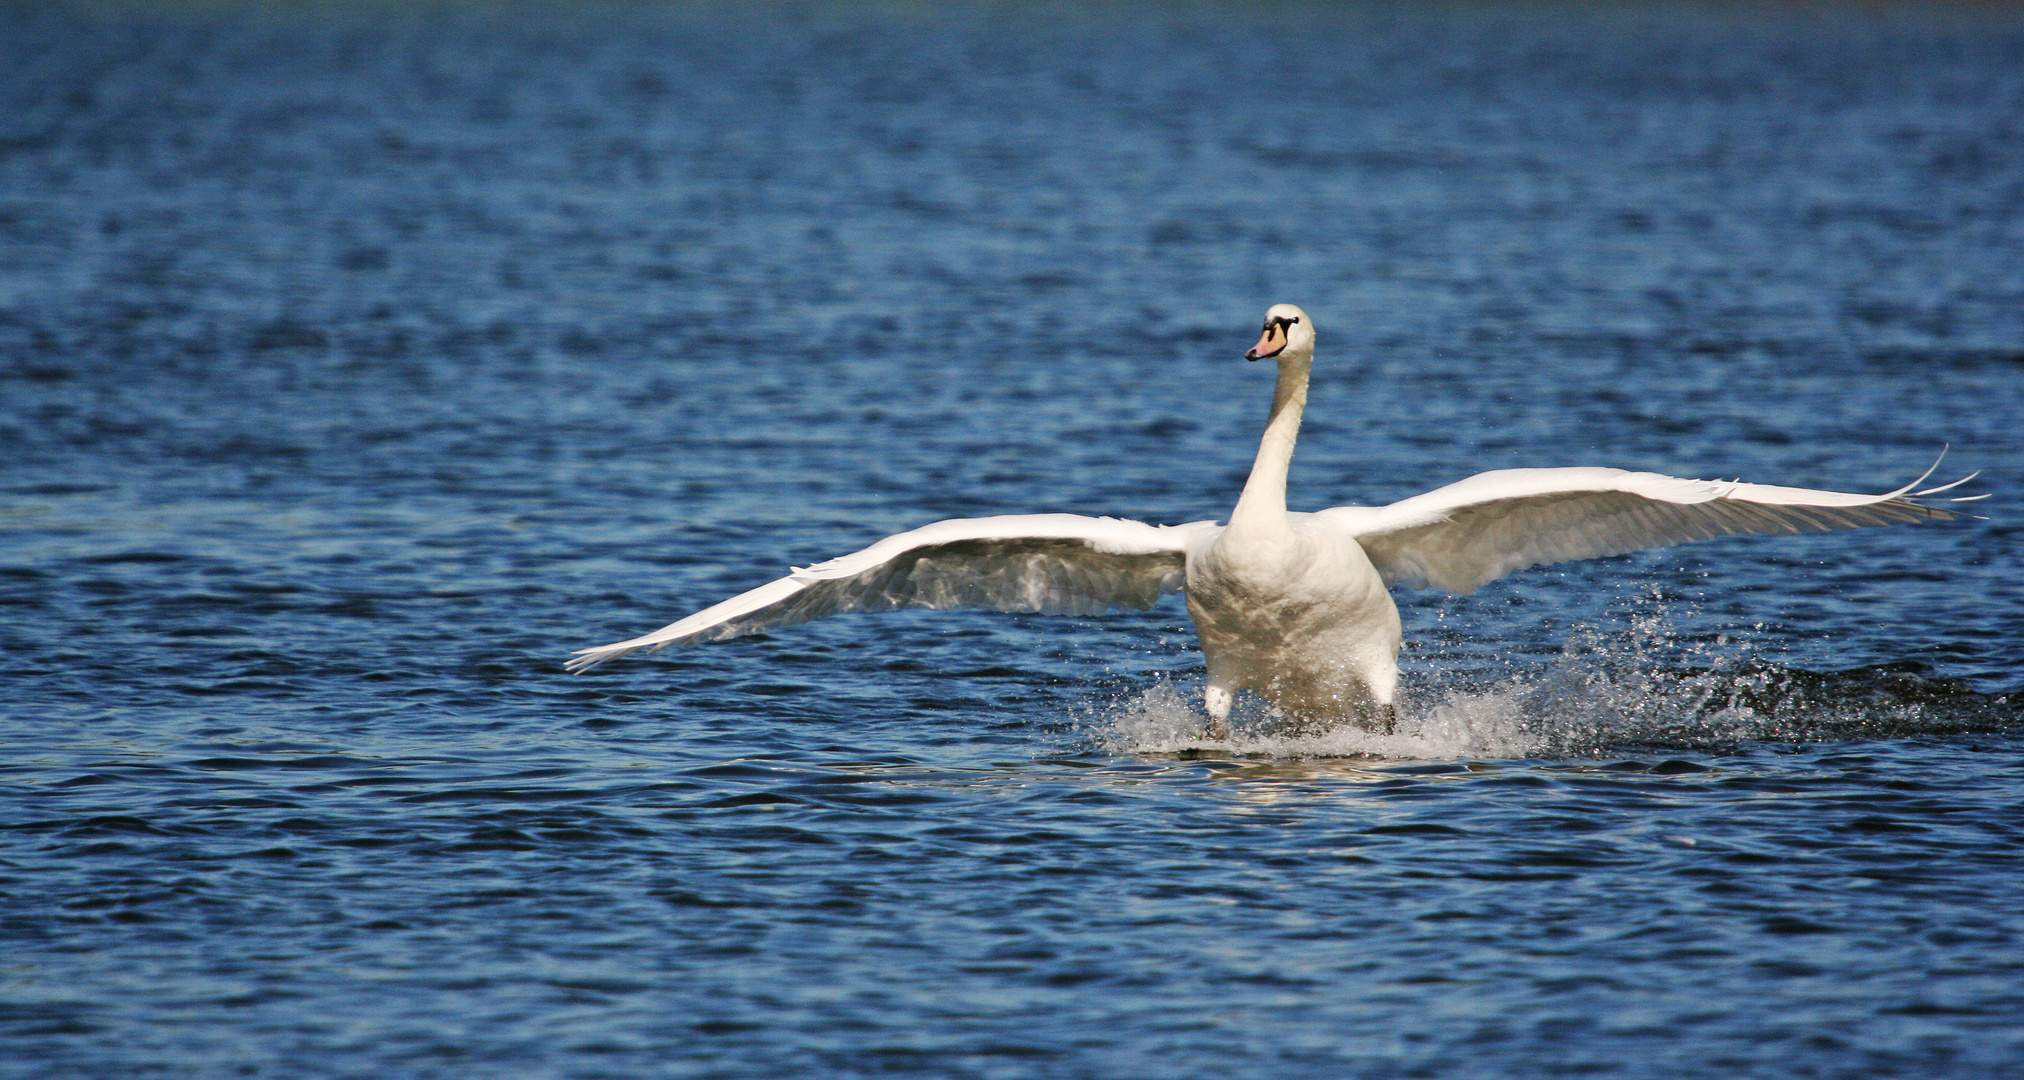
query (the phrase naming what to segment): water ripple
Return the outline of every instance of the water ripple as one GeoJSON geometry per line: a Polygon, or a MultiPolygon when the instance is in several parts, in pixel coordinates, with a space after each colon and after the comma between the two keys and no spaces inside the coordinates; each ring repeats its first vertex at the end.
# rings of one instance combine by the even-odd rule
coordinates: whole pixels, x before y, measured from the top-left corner
{"type": "Polygon", "coordinates": [[[2017,245],[2024,30],[1993,8],[1650,9],[1026,6],[873,11],[830,5],[511,6],[12,5],[0,61],[0,632],[11,661],[0,727],[0,1076],[1411,1076],[2003,1076],[2024,1061],[2020,536],[2003,507],[2024,486],[2017,245]],[[1328,327],[1294,482],[1309,505],[1390,501],[1486,468],[1590,463],[1831,487],[1889,487],[1948,441],[1995,493],[1985,522],[1689,547],[1520,574],[1463,599],[1403,592],[1408,699],[1398,735],[1299,733],[1249,701],[1232,740],[1204,742],[1200,658],[1179,606],[1085,620],[929,612],[835,621],[565,677],[558,659],[898,530],[952,515],[1055,510],[1184,522],[1224,513],[1248,466],[1266,386],[1238,358],[1260,305],[1297,299],[1328,327]]]}

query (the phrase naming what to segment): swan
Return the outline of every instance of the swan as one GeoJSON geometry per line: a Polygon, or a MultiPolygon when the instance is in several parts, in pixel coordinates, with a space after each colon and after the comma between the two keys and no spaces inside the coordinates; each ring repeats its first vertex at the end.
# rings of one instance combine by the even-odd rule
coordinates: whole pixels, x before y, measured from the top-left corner
{"type": "Polygon", "coordinates": [[[1072,614],[1150,607],[1165,593],[1182,591],[1208,668],[1204,699],[1210,739],[1227,738],[1234,695],[1247,689],[1299,724],[1324,727],[1346,722],[1388,734],[1395,728],[1401,624],[1391,586],[1433,587],[1463,595],[1521,568],[1737,534],[1817,531],[1957,517],[1956,512],[1920,501],[1973,479],[1917,491],[1932,472],[1881,496],[1684,478],[1606,468],[1525,468],[1486,472],[1384,507],[1343,506],[1307,513],[1288,511],[1285,485],[1307,397],[1315,344],[1315,323],[1300,307],[1281,303],[1270,308],[1248,360],[1276,359],[1277,377],[1271,411],[1248,479],[1226,524],[1208,520],[1169,526],[1106,517],[1048,514],[945,520],[880,540],[863,550],[804,568],[640,637],[576,651],[566,667],[577,673],[635,651],[741,636],[837,613],[919,607],[1072,614]]]}

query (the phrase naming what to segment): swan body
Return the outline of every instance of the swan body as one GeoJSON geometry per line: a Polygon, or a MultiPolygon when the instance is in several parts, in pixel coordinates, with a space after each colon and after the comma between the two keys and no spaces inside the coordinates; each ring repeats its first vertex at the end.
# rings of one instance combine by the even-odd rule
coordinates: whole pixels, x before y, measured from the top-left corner
{"type": "Polygon", "coordinates": [[[1275,359],[1279,368],[1272,410],[1249,478],[1226,525],[1206,520],[1172,527],[1065,513],[947,520],[887,538],[855,553],[802,569],[640,637],[578,651],[567,667],[578,672],[635,651],[740,636],[836,613],[918,607],[1074,614],[1153,606],[1162,594],[1183,591],[1209,671],[1205,694],[1211,737],[1223,737],[1236,692],[1250,689],[1291,719],[1317,727],[1347,722],[1386,732],[1392,729],[1402,629],[1390,586],[1431,587],[1463,594],[1524,567],[1746,533],[1793,533],[1954,518],[1957,512],[1924,501],[1970,480],[1919,490],[1926,477],[1882,495],[1687,479],[1606,468],[1513,469],[1489,472],[1383,507],[1338,507],[1305,514],[1286,509],[1286,479],[1307,396],[1315,339],[1312,321],[1300,308],[1283,303],[1268,309],[1261,338],[1247,359],[1275,359]]]}

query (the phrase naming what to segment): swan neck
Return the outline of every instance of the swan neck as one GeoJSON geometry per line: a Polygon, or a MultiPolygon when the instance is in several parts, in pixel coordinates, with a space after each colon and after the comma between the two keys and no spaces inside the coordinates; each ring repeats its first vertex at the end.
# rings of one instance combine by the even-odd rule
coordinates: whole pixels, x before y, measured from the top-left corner
{"type": "Polygon", "coordinates": [[[1250,476],[1231,518],[1231,528],[1264,526],[1286,528],[1286,483],[1307,397],[1312,353],[1298,356],[1281,356],[1271,416],[1264,432],[1250,476]]]}

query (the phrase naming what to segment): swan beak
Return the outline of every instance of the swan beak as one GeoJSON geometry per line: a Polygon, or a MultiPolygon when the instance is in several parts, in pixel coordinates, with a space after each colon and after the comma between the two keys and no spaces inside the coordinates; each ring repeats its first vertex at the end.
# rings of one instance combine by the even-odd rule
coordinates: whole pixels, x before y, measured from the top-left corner
{"type": "Polygon", "coordinates": [[[1285,348],[1288,342],[1287,330],[1283,323],[1276,321],[1267,324],[1258,343],[1245,354],[1246,359],[1254,361],[1275,356],[1285,348]]]}

